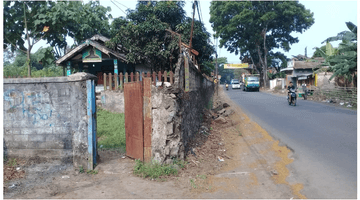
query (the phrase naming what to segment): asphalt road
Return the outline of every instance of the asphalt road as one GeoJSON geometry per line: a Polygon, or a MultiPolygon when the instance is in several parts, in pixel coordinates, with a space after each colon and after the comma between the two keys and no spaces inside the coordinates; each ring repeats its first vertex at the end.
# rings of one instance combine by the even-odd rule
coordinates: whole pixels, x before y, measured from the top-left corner
{"type": "Polygon", "coordinates": [[[357,199],[357,111],[332,106],[321,103],[308,101],[298,98],[296,107],[288,105],[286,98],[262,92],[245,92],[241,90],[234,90],[230,89],[225,91],[233,101],[237,103],[242,109],[252,120],[256,122],[283,145],[287,145],[293,152],[294,162],[288,165],[290,174],[287,180],[290,184],[299,182],[303,184],[305,188],[300,192],[308,198],[324,198],[329,199],[348,198],[357,199]]]}

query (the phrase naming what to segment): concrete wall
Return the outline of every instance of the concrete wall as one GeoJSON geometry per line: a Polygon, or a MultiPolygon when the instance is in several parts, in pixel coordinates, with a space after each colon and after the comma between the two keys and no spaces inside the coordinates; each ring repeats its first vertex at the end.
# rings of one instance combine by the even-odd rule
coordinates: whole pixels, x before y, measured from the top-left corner
{"type": "Polygon", "coordinates": [[[188,149],[188,143],[189,141],[199,129],[202,122],[203,109],[207,106],[214,92],[214,84],[208,80],[197,70],[192,62],[189,62],[190,82],[190,91],[186,93],[184,91],[184,57],[180,57],[175,70],[175,81],[173,85],[169,86],[158,87],[152,86],[152,117],[153,121],[152,126],[152,157],[161,163],[170,163],[172,158],[178,158],[183,159],[188,149]]]}
{"type": "Polygon", "coordinates": [[[95,77],[84,73],[79,73],[66,77],[42,78],[32,78],[4,79],[4,135],[5,153],[10,157],[19,157],[27,159],[35,157],[47,160],[60,160],[65,163],[73,163],[76,167],[80,165],[86,167],[88,158],[88,128],[87,105],[86,79],[95,77]]]}
{"type": "Polygon", "coordinates": [[[330,77],[334,74],[331,72],[321,72],[323,73],[318,73],[317,76],[317,86],[324,89],[328,89],[335,88],[335,78],[334,78],[330,81],[329,82],[330,77]]]}
{"type": "Polygon", "coordinates": [[[124,93],[119,90],[115,91],[105,90],[106,91],[101,91],[101,99],[99,103],[97,104],[106,110],[111,111],[109,112],[124,113],[124,93]]]}

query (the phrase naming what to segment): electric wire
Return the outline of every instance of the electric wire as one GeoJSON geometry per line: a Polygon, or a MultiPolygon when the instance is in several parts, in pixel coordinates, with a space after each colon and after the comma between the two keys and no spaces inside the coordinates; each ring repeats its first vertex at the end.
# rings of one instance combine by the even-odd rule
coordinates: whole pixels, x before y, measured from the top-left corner
{"type": "Polygon", "coordinates": [[[127,8],[127,9],[131,9],[128,7],[116,0],[114,0],[115,2],[127,8]]]}
{"type": "Polygon", "coordinates": [[[115,3],[113,0],[110,1],[118,8],[126,15],[126,12],[124,11],[116,4],[115,3]]]}

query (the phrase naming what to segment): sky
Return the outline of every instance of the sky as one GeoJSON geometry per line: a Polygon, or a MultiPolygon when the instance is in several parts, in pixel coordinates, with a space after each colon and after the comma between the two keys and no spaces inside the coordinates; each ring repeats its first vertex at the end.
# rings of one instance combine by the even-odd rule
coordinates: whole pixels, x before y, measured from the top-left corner
{"type": "MultiPolygon", "coordinates": [[[[291,48],[290,52],[285,52],[282,50],[276,50],[285,54],[288,58],[292,58],[293,55],[305,55],[305,49],[307,46],[307,56],[311,57],[315,51],[314,47],[320,47],[325,44],[321,44],[326,38],[337,35],[340,32],[348,30],[348,29],[345,23],[349,21],[357,25],[357,14],[358,6],[356,0],[350,1],[298,1],[308,9],[314,13],[315,22],[309,29],[302,33],[292,33],[292,37],[298,37],[299,42],[290,46],[291,48]]],[[[110,6],[112,11],[111,12],[112,17],[116,18],[121,16],[125,17],[127,8],[134,9],[136,8],[137,1],[115,0],[116,7],[110,0],[100,0],[100,4],[104,6],[110,6]]],[[[211,25],[209,21],[210,17],[210,1],[206,0],[200,0],[200,10],[203,22],[207,30],[211,35],[214,34],[211,25]]],[[[241,63],[239,56],[229,52],[223,48],[217,48],[218,52],[218,57],[227,57],[228,63],[241,63]]],[[[185,7],[186,15],[192,18],[192,8],[191,6],[193,1],[189,0],[186,0],[185,7]]],[[[34,49],[33,53],[42,46],[46,45],[46,42],[40,42],[34,49]]],[[[333,47],[337,47],[340,42],[332,42],[333,47]]],[[[195,19],[199,19],[197,11],[195,14],[195,19]]],[[[216,44],[215,40],[212,37],[212,44],[216,44]]]]}

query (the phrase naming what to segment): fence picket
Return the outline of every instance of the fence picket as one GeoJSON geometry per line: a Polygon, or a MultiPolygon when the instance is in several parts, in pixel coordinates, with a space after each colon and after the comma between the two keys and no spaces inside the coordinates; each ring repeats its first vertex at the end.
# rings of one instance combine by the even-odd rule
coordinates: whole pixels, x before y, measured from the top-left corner
{"type": "Polygon", "coordinates": [[[153,84],[155,87],[156,85],[156,74],[157,73],[153,72],[153,78],[152,76],[153,84]]]}
{"type": "Polygon", "coordinates": [[[109,73],[109,90],[112,90],[112,75],[113,74],[109,73]]]}
{"type": "Polygon", "coordinates": [[[120,89],[122,92],[123,88],[123,75],[121,71],[119,76],[120,82],[120,89]]]}
{"type": "Polygon", "coordinates": [[[173,73],[174,72],[170,71],[170,83],[173,84],[173,73]]]}
{"type": "Polygon", "coordinates": [[[106,79],[107,79],[106,73],[104,73],[103,78],[104,79],[103,82],[104,86],[104,90],[108,89],[107,88],[107,83],[106,79]]]}
{"type": "Polygon", "coordinates": [[[116,73],[115,72],[114,77],[115,89],[117,92],[118,88],[118,74],[116,73]]]}
{"type": "Polygon", "coordinates": [[[135,78],[136,80],[135,79],[136,82],[140,81],[139,78],[139,72],[136,72],[135,78]]]}
{"type": "Polygon", "coordinates": [[[132,71],[130,74],[130,79],[132,83],[134,80],[134,75],[132,71]]]}
{"type": "Polygon", "coordinates": [[[159,71],[158,74],[158,81],[161,82],[162,82],[162,77],[161,79],[162,75],[161,77],[161,71],[159,71]]]}
{"type": "Polygon", "coordinates": [[[128,74],[126,71],[125,76],[125,83],[128,83],[128,77],[129,79],[128,74]]]}

